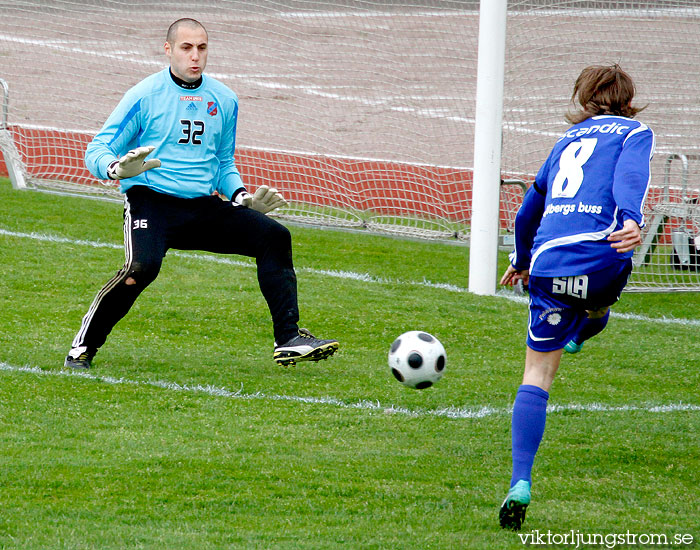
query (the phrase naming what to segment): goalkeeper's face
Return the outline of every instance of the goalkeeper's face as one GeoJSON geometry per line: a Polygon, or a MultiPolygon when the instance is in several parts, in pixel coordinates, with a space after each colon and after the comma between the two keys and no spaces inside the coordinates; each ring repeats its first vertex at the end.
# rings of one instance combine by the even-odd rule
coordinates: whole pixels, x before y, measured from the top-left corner
{"type": "Polygon", "coordinates": [[[174,42],[165,42],[165,52],[170,61],[171,70],[174,75],[187,82],[194,82],[200,78],[207,62],[208,46],[208,40],[206,31],[200,27],[191,27],[183,25],[177,31],[174,42]]]}

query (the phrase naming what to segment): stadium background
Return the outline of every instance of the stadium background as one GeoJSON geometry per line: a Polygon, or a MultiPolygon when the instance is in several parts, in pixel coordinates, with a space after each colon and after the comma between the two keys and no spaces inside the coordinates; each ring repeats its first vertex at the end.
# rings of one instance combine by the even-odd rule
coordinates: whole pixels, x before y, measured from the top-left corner
{"type": "MultiPolygon", "coordinates": [[[[466,239],[470,231],[478,16],[478,1],[370,2],[270,2],[204,1],[192,7],[176,2],[63,1],[0,2],[0,53],[3,63],[0,73],[10,90],[8,127],[33,182],[76,182],[81,189],[106,190],[84,170],[82,155],[85,146],[129,86],[166,65],[162,45],[168,24],[184,15],[201,19],[212,36],[207,72],[228,84],[241,98],[236,161],[249,187],[267,184],[280,188],[296,207],[284,216],[310,223],[356,227],[415,236],[466,239]]],[[[700,9],[691,1],[637,2],[570,2],[531,0],[509,2],[503,132],[503,177],[530,181],[556,137],[568,126],[564,119],[572,83],[581,68],[592,63],[620,63],[638,82],[638,104],[649,106],[639,117],[655,129],[657,140],[650,205],[657,204],[667,183],[672,202],[698,202],[698,171],[695,160],[686,168],[669,157],[674,154],[697,155],[696,131],[700,110],[697,104],[698,79],[694,55],[700,45],[696,30],[700,9]]],[[[509,228],[522,196],[522,186],[505,186],[501,194],[501,228],[509,228]]],[[[700,220],[685,219],[676,222],[700,233],[700,220]]],[[[668,242],[672,224],[666,228],[662,240],[668,242]]]]}

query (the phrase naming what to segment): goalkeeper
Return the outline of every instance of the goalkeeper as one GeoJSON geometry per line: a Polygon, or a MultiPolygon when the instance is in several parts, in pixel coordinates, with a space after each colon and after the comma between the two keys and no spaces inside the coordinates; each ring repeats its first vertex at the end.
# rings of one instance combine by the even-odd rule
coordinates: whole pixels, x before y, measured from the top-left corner
{"type": "Polygon", "coordinates": [[[125,264],[97,294],[84,317],[64,365],[81,370],[90,368],[94,356],[118,321],[124,317],[142,291],[158,276],[164,255],[170,248],[245,255],[256,259],[258,283],[271,313],[275,341],[273,359],[282,366],[305,360],[315,361],[329,357],[338,349],[338,341],[317,338],[298,326],[297,282],[292,260],[291,235],[285,227],[265,214],[287,203],[276,190],[262,186],[253,194],[248,193],[234,162],[235,137],[238,111],[238,98],[227,86],[203,73],[207,60],[208,35],[201,23],[192,19],[181,19],[170,25],[164,47],[170,66],[146,78],[128,91],[87,148],[85,159],[88,168],[97,178],[119,180],[121,191],[125,194],[124,213],[125,264]],[[215,192],[232,200],[223,200],[215,192]]]}

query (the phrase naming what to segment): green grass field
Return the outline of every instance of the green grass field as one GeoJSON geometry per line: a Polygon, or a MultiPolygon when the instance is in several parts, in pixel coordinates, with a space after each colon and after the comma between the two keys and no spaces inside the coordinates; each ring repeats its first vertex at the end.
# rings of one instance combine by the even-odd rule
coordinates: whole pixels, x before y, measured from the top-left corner
{"type": "MultiPolygon", "coordinates": [[[[480,549],[523,548],[519,535],[499,529],[496,515],[510,479],[510,409],[522,372],[527,309],[523,301],[467,293],[468,251],[467,247],[292,226],[303,327],[341,342],[341,351],[328,361],[283,369],[273,363],[271,325],[250,260],[195,253],[169,253],[160,275],[111,335],[88,375],[63,370],[63,358],[94,295],[123,263],[120,204],[16,190],[4,179],[0,183],[0,485],[0,549],[480,549]],[[446,375],[437,386],[421,392],[402,387],[390,375],[385,358],[395,336],[411,329],[429,330],[443,342],[448,356],[446,375]]],[[[654,534],[700,540],[700,298],[687,294],[624,294],[607,329],[576,356],[565,357],[551,394],[547,430],[535,464],[532,502],[522,534],[654,534]]]]}

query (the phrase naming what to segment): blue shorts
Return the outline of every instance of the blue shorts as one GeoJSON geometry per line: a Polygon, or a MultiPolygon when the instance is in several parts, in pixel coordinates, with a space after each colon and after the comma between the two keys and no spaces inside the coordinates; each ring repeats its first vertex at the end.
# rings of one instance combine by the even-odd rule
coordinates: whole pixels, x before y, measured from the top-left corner
{"type": "Polygon", "coordinates": [[[576,334],[587,315],[587,310],[597,310],[614,304],[618,299],[627,282],[632,269],[631,258],[614,264],[602,270],[583,275],[562,277],[549,277],[529,276],[529,292],[530,296],[527,344],[534,351],[547,352],[563,348],[576,334]]]}

